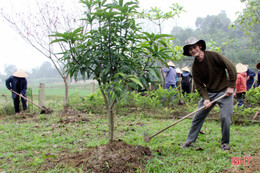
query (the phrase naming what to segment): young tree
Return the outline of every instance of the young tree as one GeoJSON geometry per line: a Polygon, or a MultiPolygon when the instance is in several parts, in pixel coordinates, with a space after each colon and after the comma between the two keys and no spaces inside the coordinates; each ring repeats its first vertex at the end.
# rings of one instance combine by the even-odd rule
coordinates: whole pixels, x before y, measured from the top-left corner
{"type": "Polygon", "coordinates": [[[169,56],[173,53],[169,47],[170,43],[165,38],[170,35],[159,35],[139,32],[141,29],[136,22],[135,16],[137,13],[138,1],[131,1],[115,0],[111,3],[107,3],[106,0],[99,0],[95,1],[89,0],[80,0],[86,7],[86,16],[83,20],[87,22],[92,29],[84,34],[81,32],[86,28],[80,27],[72,32],[58,33],[52,36],[58,38],[51,43],[62,42],[68,44],[69,49],[63,52],[62,60],[69,62],[66,67],[71,76],[77,77],[79,72],[83,77],[93,75],[94,79],[98,81],[99,88],[103,95],[107,111],[109,124],[109,142],[113,141],[114,125],[113,108],[123,95],[124,96],[128,89],[137,85],[141,86],[146,85],[149,80],[144,71],[149,71],[148,76],[155,76],[159,78],[158,67],[154,66],[154,63],[159,60],[165,63],[165,59],[173,59],[169,56]]]}
{"type": "MultiPolygon", "coordinates": [[[[173,19],[180,14],[185,11],[182,6],[181,6],[177,3],[173,3],[171,7],[170,6],[171,11],[165,12],[164,12],[160,9],[156,7],[153,7],[148,10],[149,11],[141,10],[143,11],[139,14],[139,18],[146,19],[148,20],[157,26],[159,31],[159,34],[162,34],[163,23],[166,21],[170,20],[168,19],[173,19]]],[[[161,85],[164,86],[165,81],[163,71],[161,71],[161,79],[162,77],[161,85]]],[[[176,47],[172,46],[172,49],[176,49],[173,51],[180,51],[181,48],[177,46],[176,47]]],[[[180,57],[174,57],[177,59],[179,59],[183,56],[178,56],[180,57]]],[[[176,56],[176,54],[174,55],[176,56]]],[[[161,65],[162,67],[162,64],[161,65]]]]}
{"type": "Polygon", "coordinates": [[[54,39],[48,36],[56,32],[61,32],[73,30],[77,27],[83,24],[83,22],[75,19],[80,17],[81,13],[78,7],[71,8],[71,1],[69,5],[62,1],[53,1],[49,0],[33,1],[26,1],[29,2],[27,8],[24,1],[19,1],[17,0],[15,6],[11,7],[10,1],[6,1],[5,3],[10,3],[4,9],[2,6],[0,13],[1,15],[10,25],[26,42],[45,56],[50,59],[53,64],[63,80],[65,85],[65,92],[64,101],[67,106],[69,97],[68,96],[69,86],[68,79],[69,75],[63,67],[64,67],[67,62],[65,61],[60,61],[57,52],[58,52],[67,48],[60,42],[50,45],[49,43],[54,39]],[[25,8],[19,7],[21,6],[25,8]]]}

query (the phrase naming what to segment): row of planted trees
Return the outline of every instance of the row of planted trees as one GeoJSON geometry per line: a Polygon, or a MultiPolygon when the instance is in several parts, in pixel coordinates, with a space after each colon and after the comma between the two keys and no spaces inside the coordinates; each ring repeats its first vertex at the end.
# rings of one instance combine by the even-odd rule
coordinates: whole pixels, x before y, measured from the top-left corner
{"type": "Polygon", "coordinates": [[[70,75],[75,77],[79,74],[89,77],[94,75],[94,79],[98,81],[99,88],[104,98],[108,116],[109,126],[109,140],[113,142],[113,132],[114,126],[113,109],[122,96],[124,96],[129,88],[134,88],[143,87],[147,88],[151,78],[160,79],[160,71],[157,69],[163,64],[167,65],[166,62],[170,60],[176,61],[182,57],[180,47],[174,47],[171,43],[172,36],[164,34],[151,34],[146,32],[142,32],[142,29],[137,22],[137,17],[141,15],[138,12],[138,1],[129,1],[125,2],[122,0],[110,2],[102,1],[81,0],[85,7],[85,12],[86,16],[82,19],[89,25],[80,27],[73,31],[69,32],[57,33],[51,36],[57,38],[51,43],[61,42],[66,44],[67,49],[62,52],[62,61],[67,62],[65,67],[70,75]]]}

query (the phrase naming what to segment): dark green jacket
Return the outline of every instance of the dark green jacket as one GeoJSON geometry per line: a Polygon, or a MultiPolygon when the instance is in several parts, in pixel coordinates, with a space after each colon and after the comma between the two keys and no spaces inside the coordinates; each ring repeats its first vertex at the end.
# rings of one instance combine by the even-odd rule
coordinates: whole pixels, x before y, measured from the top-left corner
{"type": "Polygon", "coordinates": [[[209,99],[208,92],[217,92],[224,91],[227,87],[231,87],[235,89],[236,83],[236,77],[237,77],[235,65],[228,59],[224,56],[217,52],[213,51],[204,51],[205,55],[204,60],[200,63],[195,57],[195,59],[192,66],[192,73],[195,85],[196,85],[198,91],[204,100],[209,99]]]}

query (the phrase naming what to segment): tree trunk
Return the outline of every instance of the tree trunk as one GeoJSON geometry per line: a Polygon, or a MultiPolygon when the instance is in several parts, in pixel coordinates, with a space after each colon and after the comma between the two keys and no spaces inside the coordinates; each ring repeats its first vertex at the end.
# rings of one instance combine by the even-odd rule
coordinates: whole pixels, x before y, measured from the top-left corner
{"type": "Polygon", "coordinates": [[[108,111],[108,116],[109,130],[109,142],[113,142],[114,138],[113,133],[114,135],[114,122],[113,111],[111,107],[110,107],[108,111]]]}
{"type": "Polygon", "coordinates": [[[68,77],[63,77],[64,82],[65,86],[65,90],[64,101],[64,105],[65,107],[68,106],[69,102],[69,98],[68,94],[69,92],[69,88],[68,77]]]}

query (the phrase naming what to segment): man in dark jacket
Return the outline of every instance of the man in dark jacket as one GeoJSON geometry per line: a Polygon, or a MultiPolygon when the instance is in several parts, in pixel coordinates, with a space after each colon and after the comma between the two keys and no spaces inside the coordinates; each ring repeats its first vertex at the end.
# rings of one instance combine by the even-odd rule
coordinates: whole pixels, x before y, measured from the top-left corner
{"type": "Polygon", "coordinates": [[[215,104],[219,104],[221,111],[221,128],[222,136],[221,143],[223,151],[230,150],[229,144],[230,132],[230,126],[232,122],[233,106],[233,95],[236,84],[236,69],[234,64],[220,53],[214,51],[210,51],[206,50],[206,44],[204,40],[199,40],[194,37],[190,37],[186,42],[186,44],[183,48],[183,54],[187,56],[194,56],[194,61],[192,67],[192,75],[196,86],[198,91],[202,98],[198,103],[198,109],[204,106],[206,108],[198,112],[194,116],[189,133],[185,143],[182,146],[182,148],[190,147],[196,140],[199,134],[201,128],[206,118],[209,113],[213,108],[215,104]],[[226,96],[214,103],[210,102],[225,94],[226,96]]]}
{"type": "Polygon", "coordinates": [[[26,97],[27,87],[27,82],[26,77],[28,76],[23,70],[19,70],[16,72],[7,79],[6,80],[6,87],[12,92],[12,96],[14,104],[15,112],[18,113],[20,112],[19,107],[20,97],[21,97],[21,99],[24,112],[27,108],[26,101],[23,97],[22,99],[21,95],[22,96],[26,97]],[[11,91],[14,91],[19,94],[20,95],[18,95],[11,91]]]}

